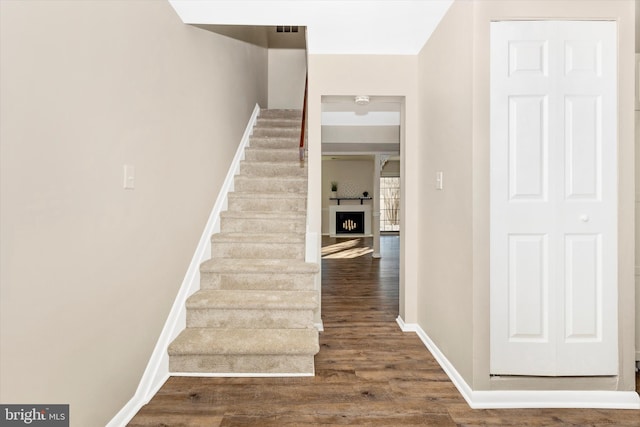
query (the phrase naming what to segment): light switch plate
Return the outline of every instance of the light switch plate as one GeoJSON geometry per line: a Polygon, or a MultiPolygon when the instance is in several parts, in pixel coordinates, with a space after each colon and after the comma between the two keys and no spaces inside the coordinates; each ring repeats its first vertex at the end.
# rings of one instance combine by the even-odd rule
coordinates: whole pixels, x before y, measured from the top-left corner
{"type": "Polygon", "coordinates": [[[135,187],[135,167],[132,165],[123,165],[124,175],[124,189],[134,189],[135,187]]]}
{"type": "Polygon", "coordinates": [[[443,190],[443,173],[442,171],[438,171],[436,174],[436,189],[439,190],[443,190]]]}

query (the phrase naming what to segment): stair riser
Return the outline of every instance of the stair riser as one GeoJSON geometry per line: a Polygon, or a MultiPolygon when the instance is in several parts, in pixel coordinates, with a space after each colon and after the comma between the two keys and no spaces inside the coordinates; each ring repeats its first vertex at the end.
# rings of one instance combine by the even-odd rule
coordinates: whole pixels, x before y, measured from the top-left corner
{"type": "Polygon", "coordinates": [[[257,137],[261,137],[280,138],[278,137],[287,138],[300,138],[300,129],[282,128],[273,127],[259,128],[259,127],[254,129],[252,136],[257,137]]]}
{"type": "Polygon", "coordinates": [[[282,198],[278,199],[256,198],[229,198],[228,203],[228,209],[231,211],[239,211],[244,212],[248,211],[253,212],[301,212],[306,211],[306,198],[282,198]]]}
{"type": "Polygon", "coordinates": [[[208,289],[233,290],[313,290],[315,285],[315,274],[305,273],[293,273],[289,274],[283,273],[227,273],[201,272],[201,289],[208,289]]]}
{"type": "Polygon", "coordinates": [[[294,149],[299,148],[299,139],[295,138],[278,138],[256,137],[251,137],[250,140],[249,145],[256,148],[279,149],[294,149]]]}
{"type": "Polygon", "coordinates": [[[268,219],[249,219],[231,218],[221,217],[221,231],[224,232],[273,233],[292,233],[296,232],[303,233],[306,231],[306,222],[304,217],[297,219],[278,220],[268,219]]]}
{"type": "Polygon", "coordinates": [[[169,372],[207,373],[213,372],[218,373],[257,373],[262,374],[266,373],[279,374],[314,374],[314,355],[289,355],[204,355],[170,356],[169,372]]]}
{"type": "Polygon", "coordinates": [[[302,116],[300,110],[289,110],[283,109],[285,110],[263,110],[260,112],[259,119],[281,119],[296,120],[300,121],[302,116]]]}
{"type": "Polygon", "coordinates": [[[275,192],[298,193],[307,193],[307,183],[306,179],[290,180],[266,179],[255,177],[236,177],[234,184],[235,191],[258,192],[275,192]]]}
{"type": "Polygon", "coordinates": [[[259,117],[256,123],[256,127],[263,128],[273,127],[282,128],[286,128],[297,129],[299,133],[301,129],[301,117],[293,118],[267,118],[259,117]]]}
{"type": "Polygon", "coordinates": [[[295,164],[283,163],[285,164],[271,163],[240,162],[240,173],[249,176],[272,177],[276,177],[291,176],[289,177],[303,176],[307,176],[307,169],[299,164],[295,164]]]}
{"type": "Polygon", "coordinates": [[[217,242],[212,242],[212,257],[250,259],[304,259],[304,244],[292,243],[263,243],[217,242]]]}
{"type": "Polygon", "coordinates": [[[296,329],[313,328],[313,310],[261,309],[195,309],[187,308],[187,327],[230,328],[273,329],[283,328],[296,329]]]}
{"type": "Polygon", "coordinates": [[[245,159],[249,161],[285,162],[294,162],[299,161],[299,149],[276,150],[262,149],[258,149],[254,150],[245,150],[245,159]]]}

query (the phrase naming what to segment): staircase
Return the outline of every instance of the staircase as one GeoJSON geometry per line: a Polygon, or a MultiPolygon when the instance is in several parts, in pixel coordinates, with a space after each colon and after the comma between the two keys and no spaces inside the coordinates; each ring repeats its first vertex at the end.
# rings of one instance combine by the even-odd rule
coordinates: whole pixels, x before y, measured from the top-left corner
{"type": "Polygon", "coordinates": [[[234,183],[235,191],[228,194],[228,210],[221,214],[221,232],[212,236],[212,258],[201,265],[201,289],[187,299],[187,327],[168,347],[170,373],[257,374],[314,374],[314,355],[319,351],[318,332],[313,323],[314,313],[318,306],[318,293],[314,288],[315,277],[319,270],[319,265],[305,262],[307,167],[299,160],[298,144],[300,137],[301,112],[297,110],[262,110],[234,183]]]}

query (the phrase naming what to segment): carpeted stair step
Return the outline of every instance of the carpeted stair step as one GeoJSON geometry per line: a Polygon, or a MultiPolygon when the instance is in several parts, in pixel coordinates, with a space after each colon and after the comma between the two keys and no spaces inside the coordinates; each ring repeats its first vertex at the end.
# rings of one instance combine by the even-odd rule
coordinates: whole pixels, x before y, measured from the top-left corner
{"type": "Polygon", "coordinates": [[[259,117],[261,119],[284,119],[301,120],[302,114],[301,110],[285,109],[269,109],[267,110],[261,110],[259,117]]]}
{"type": "Polygon", "coordinates": [[[289,212],[294,211],[299,212],[306,211],[306,196],[301,193],[290,193],[285,194],[277,193],[265,193],[235,192],[228,194],[228,211],[235,211],[289,212]]]}
{"type": "Polygon", "coordinates": [[[299,162],[299,151],[298,147],[290,148],[275,148],[253,147],[245,148],[245,160],[249,161],[270,162],[299,162]]]}
{"type": "Polygon", "coordinates": [[[314,312],[318,305],[318,295],[317,291],[247,290],[217,290],[205,289],[195,293],[186,301],[187,313],[187,327],[230,328],[251,328],[255,329],[268,328],[272,329],[287,328],[312,328],[314,312]]]}
{"type": "Polygon", "coordinates": [[[266,233],[262,234],[252,233],[219,233],[213,235],[211,241],[211,249],[212,257],[231,258],[272,259],[304,259],[305,253],[305,236],[298,233],[266,233]]]}
{"type": "Polygon", "coordinates": [[[300,129],[289,127],[256,127],[253,132],[252,136],[256,137],[279,138],[283,138],[297,140],[299,141],[300,137],[300,129]]]}
{"type": "Polygon", "coordinates": [[[271,177],[298,176],[307,177],[307,166],[299,162],[294,163],[288,162],[265,162],[247,161],[245,160],[240,162],[240,174],[250,176],[271,177]]]}
{"type": "Polygon", "coordinates": [[[307,193],[307,176],[283,177],[273,177],[266,179],[263,177],[237,175],[234,180],[234,187],[236,191],[259,192],[271,192],[294,193],[307,193]]]}
{"type": "Polygon", "coordinates": [[[263,137],[251,136],[249,144],[250,146],[256,148],[281,149],[295,149],[299,148],[299,139],[295,138],[269,137],[263,137]]]}
{"type": "Polygon", "coordinates": [[[308,263],[301,260],[259,259],[235,259],[213,258],[202,263],[200,267],[201,289],[235,289],[272,290],[313,290],[315,286],[315,277],[319,270],[319,266],[314,263],[308,263]]]}
{"type": "Polygon", "coordinates": [[[301,115],[298,114],[298,116],[294,118],[272,118],[260,116],[256,122],[256,128],[276,127],[283,128],[294,128],[300,131],[301,127],[301,115]]]}
{"type": "Polygon", "coordinates": [[[235,329],[187,328],[169,345],[170,364],[169,368],[171,372],[203,373],[247,373],[303,374],[314,375],[314,355],[319,351],[318,334],[316,328],[298,329],[235,329]]]}
{"type": "Polygon", "coordinates": [[[262,212],[229,210],[221,213],[221,232],[269,233],[304,233],[306,230],[306,212],[295,211],[289,212],[274,212],[268,211],[262,212]]]}

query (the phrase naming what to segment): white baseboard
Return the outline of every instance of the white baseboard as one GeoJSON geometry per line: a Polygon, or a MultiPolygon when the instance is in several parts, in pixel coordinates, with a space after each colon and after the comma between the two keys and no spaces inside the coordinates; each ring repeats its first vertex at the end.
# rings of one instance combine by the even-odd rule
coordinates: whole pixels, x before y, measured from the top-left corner
{"type": "Polygon", "coordinates": [[[314,325],[318,331],[318,332],[322,332],[324,331],[323,322],[321,321],[318,323],[314,323],[314,325]]]}
{"type": "Polygon", "coordinates": [[[640,409],[640,397],[635,391],[562,391],[518,390],[508,391],[503,390],[473,391],[456,369],[418,324],[405,324],[400,315],[396,320],[402,331],[407,332],[415,332],[440,365],[472,409],[529,408],[592,408],[615,409],[640,409]]]}
{"type": "Polygon", "coordinates": [[[124,426],[134,417],[138,410],[152,398],[169,377],[169,360],[167,349],[169,345],[186,326],[186,299],[196,291],[200,289],[200,264],[211,257],[211,235],[220,230],[220,213],[227,208],[227,193],[233,190],[234,177],[239,170],[240,161],[243,160],[245,148],[249,145],[249,141],[253,128],[260,113],[260,107],[256,104],[227,174],[211,212],[209,218],[164,326],[135,394],[132,398],[107,425],[107,427],[117,427],[124,426]]]}

